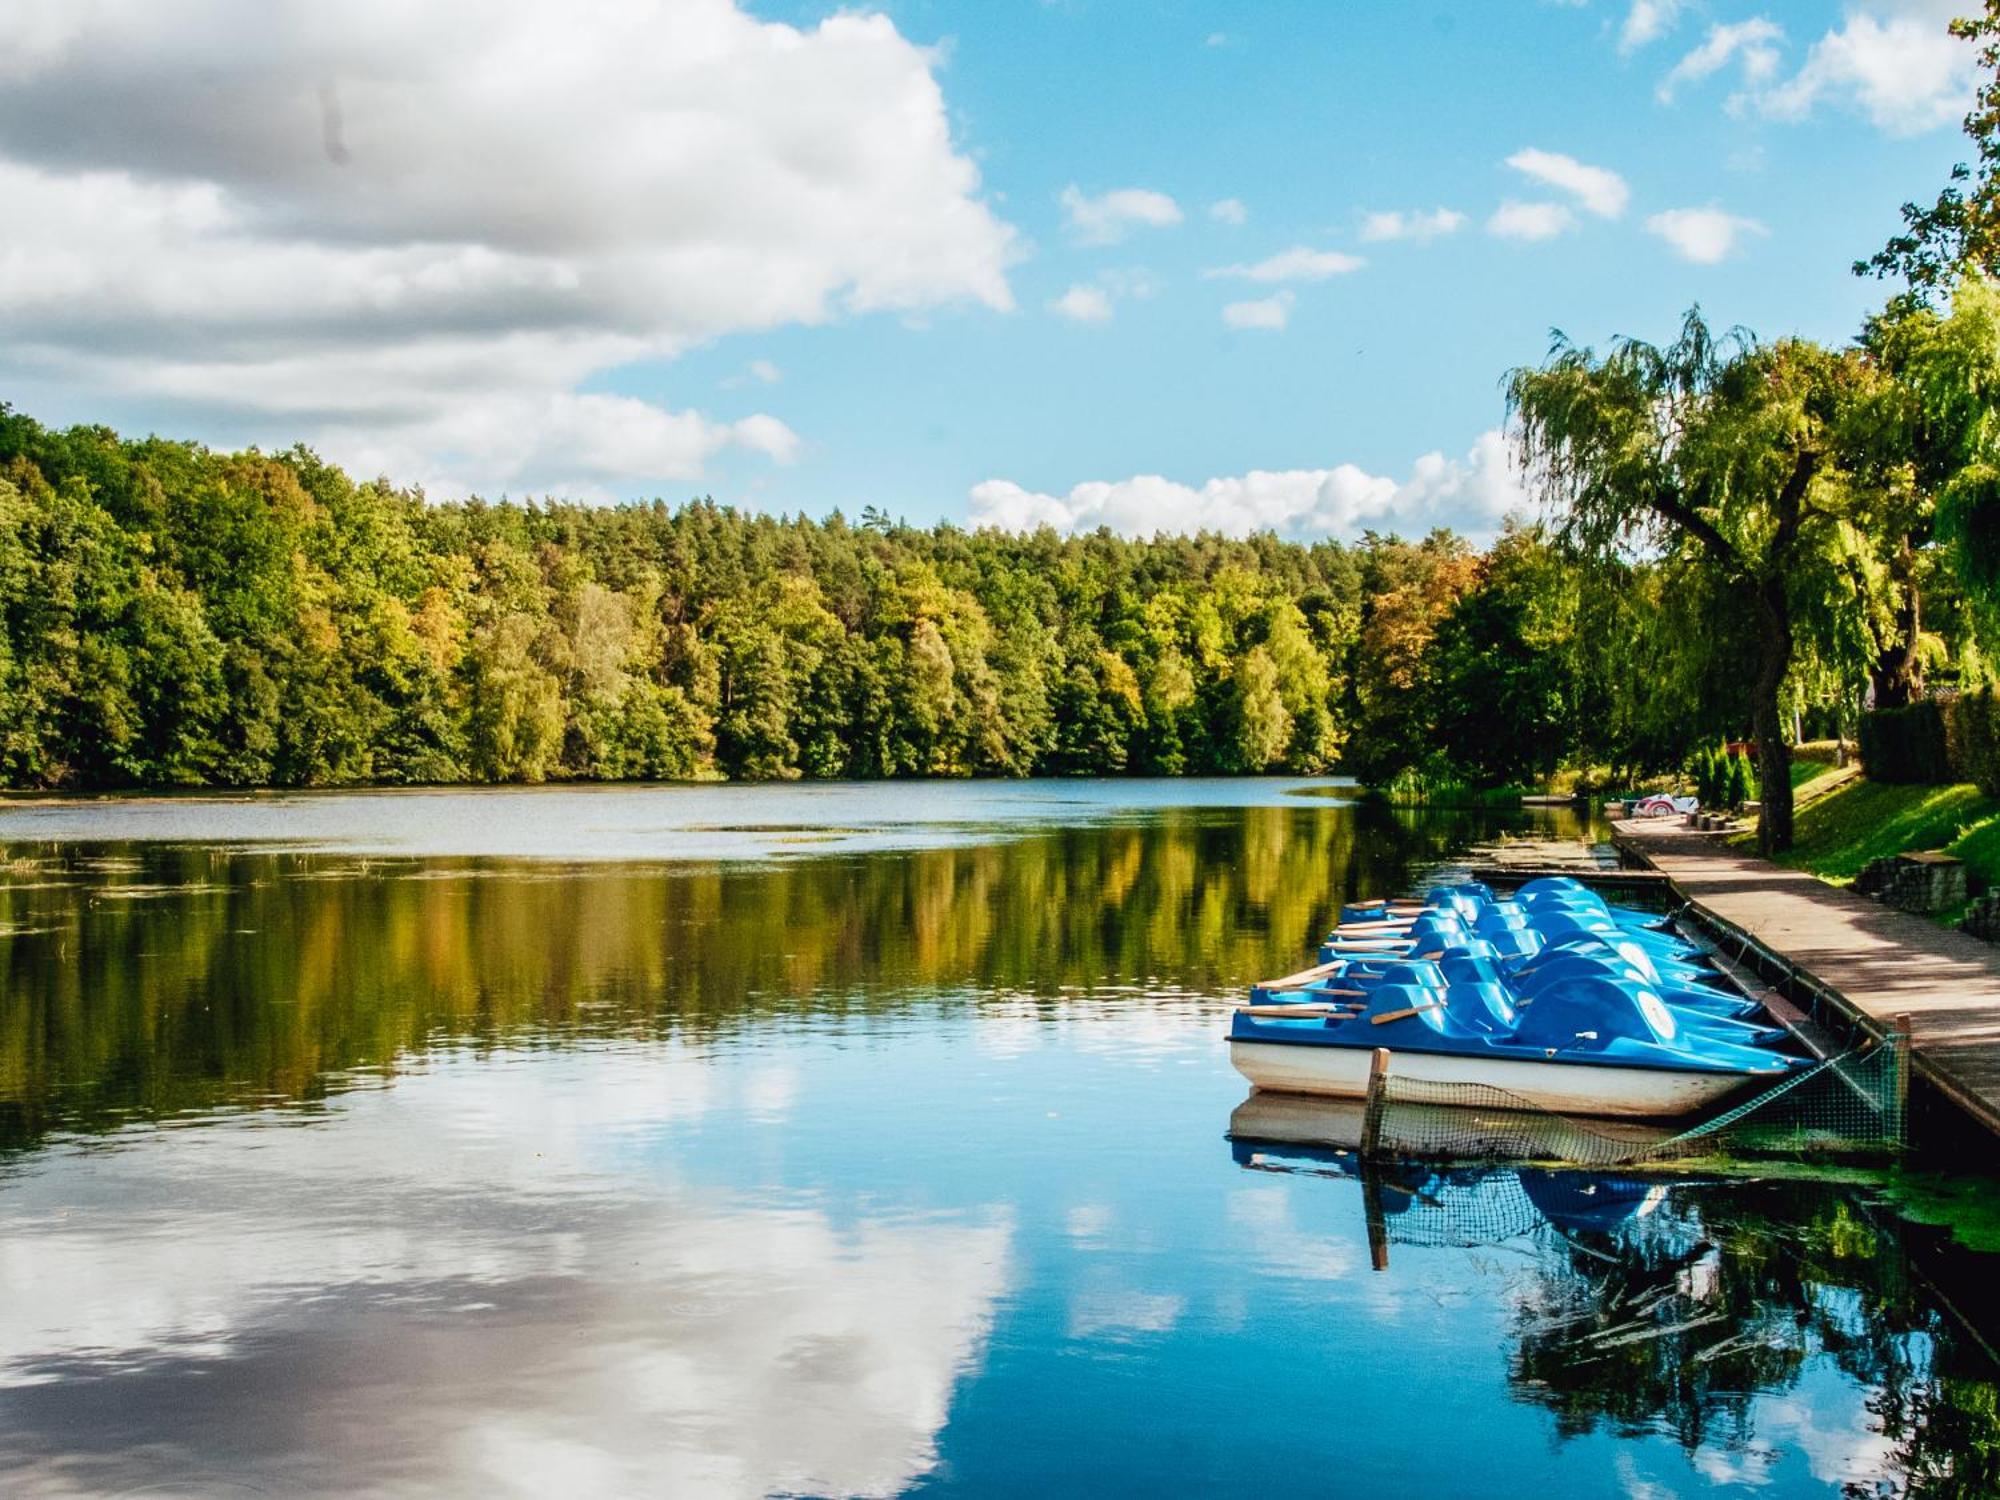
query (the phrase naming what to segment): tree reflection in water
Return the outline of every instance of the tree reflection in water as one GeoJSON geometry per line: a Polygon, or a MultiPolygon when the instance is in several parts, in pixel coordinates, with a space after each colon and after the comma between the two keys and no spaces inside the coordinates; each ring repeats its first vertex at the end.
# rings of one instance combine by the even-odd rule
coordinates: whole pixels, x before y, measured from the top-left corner
{"type": "MultiPolygon", "coordinates": [[[[1635,1199],[1628,1183],[1583,1175],[1521,1173],[1522,1185],[1545,1211],[1555,1234],[1516,1310],[1509,1382],[1520,1396],[1549,1408],[1561,1432],[1671,1430],[1690,1453],[1713,1445],[1736,1455],[1755,1450],[1754,1398],[1796,1386],[1811,1363],[1826,1362],[1869,1392],[1868,1407],[1888,1445],[1882,1476],[1893,1494],[1964,1497],[2000,1494],[2000,1424],[1993,1363],[1976,1336],[1941,1311],[1913,1272],[1908,1243],[1882,1228],[1864,1198],[1828,1185],[1771,1182],[1676,1185],[1635,1199]],[[1635,1207],[1620,1223],[1577,1222],[1564,1211],[1587,1186],[1635,1207]]],[[[1885,1492],[1869,1479],[1845,1485],[1856,1496],[1885,1492]]]]}
{"type": "MultiPolygon", "coordinates": [[[[1359,1111],[1327,1110],[1317,1133],[1305,1124],[1305,1111],[1253,1094],[1232,1122],[1235,1158],[1249,1168],[1352,1176],[1391,1246],[1511,1244],[1528,1250],[1525,1271],[1510,1256],[1497,1273],[1509,1278],[1507,1383],[1515,1398],[1547,1409],[1561,1438],[1670,1432],[1698,1466],[1751,1481],[1778,1454],[1758,1419],[1817,1370],[1832,1370],[1860,1388],[1877,1441],[1838,1478],[1851,1496],[1990,1497],[2000,1493],[2000,1373],[1985,1335],[1942,1309],[1940,1291],[1915,1268],[1925,1233],[1894,1218],[1877,1194],[1856,1183],[1728,1178],[1704,1181],[1534,1168],[1441,1168],[1406,1162],[1363,1169],[1353,1149],[1359,1111]]],[[[1992,1256],[1955,1272],[1990,1287],[1992,1256]]]]}
{"type": "Polygon", "coordinates": [[[754,1024],[825,1024],[966,991],[1049,997],[1145,984],[1218,996],[1310,954],[1343,899],[1405,887],[1417,865],[1522,819],[1518,814],[1418,812],[1299,799],[1287,807],[1175,808],[954,847],[744,863],[651,865],[341,857],[137,844],[0,848],[0,1147],[31,1145],[49,1128],[98,1129],[218,1106],[309,1101],[357,1070],[387,1071],[437,1046],[616,1036],[717,1038],[754,1024]]]}

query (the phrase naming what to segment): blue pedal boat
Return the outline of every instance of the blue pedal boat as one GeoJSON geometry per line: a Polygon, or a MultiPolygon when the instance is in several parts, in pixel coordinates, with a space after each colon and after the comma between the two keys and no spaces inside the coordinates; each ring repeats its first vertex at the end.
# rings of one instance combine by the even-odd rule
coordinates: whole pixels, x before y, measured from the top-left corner
{"type": "Polygon", "coordinates": [[[1657,916],[1611,907],[1573,881],[1531,882],[1513,901],[1501,902],[1482,886],[1439,887],[1427,892],[1422,908],[1347,907],[1316,968],[1255,987],[1229,1029],[1232,1064],[1258,1089],[1336,1097],[1365,1097],[1375,1049],[1389,1049],[1392,1076],[1429,1083],[1477,1085],[1502,1091],[1520,1105],[1559,1113],[1634,1118],[1674,1118],[1699,1111],[1755,1084],[1770,1084],[1813,1061],[1788,1049],[1789,1036],[1741,994],[1730,994],[1696,947],[1660,927],[1657,916]]]}

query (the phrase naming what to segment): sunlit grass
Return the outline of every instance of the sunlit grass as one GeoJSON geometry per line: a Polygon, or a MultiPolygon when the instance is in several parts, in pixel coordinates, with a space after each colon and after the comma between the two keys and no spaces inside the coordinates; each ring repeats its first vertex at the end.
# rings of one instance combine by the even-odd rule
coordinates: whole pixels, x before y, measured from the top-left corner
{"type": "Polygon", "coordinates": [[[1889,785],[1857,780],[1801,808],[1796,817],[1794,847],[1780,861],[1843,884],[1872,860],[1909,851],[1941,849],[1963,860],[1976,885],[2000,880],[2000,800],[1986,797],[1973,785],[1935,786],[1889,785]]]}

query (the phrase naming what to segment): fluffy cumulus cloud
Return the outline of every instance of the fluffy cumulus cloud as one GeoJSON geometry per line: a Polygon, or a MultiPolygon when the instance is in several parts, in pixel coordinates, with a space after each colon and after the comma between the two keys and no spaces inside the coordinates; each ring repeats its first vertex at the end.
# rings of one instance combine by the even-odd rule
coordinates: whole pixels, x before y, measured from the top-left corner
{"type": "Polygon", "coordinates": [[[1678,20],[1682,7],[1681,0],[1633,0],[1619,29],[1618,47],[1620,51],[1629,53],[1647,45],[1670,32],[1678,20]]]}
{"type": "Polygon", "coordinates": [[[1665,240],[1682,259],[1698,264],[1715,264],[1729,257],[1745,236],[1767,234],[1765,226],[1755,220],[1734,215],[1714,206],[1697,208],[1677,208],[1654,214],[1645,221],[1647,230],[1665,240]]]}
{"type": "Polygon", "coordinates": [[[1420,458],[1405,481],[1374,475],[1350,463],[1327,469],[1252,472],[1239,477],[1214,478],[1197,487],[1154,475],[1079,484],[1062,496],[1036,492],[1004,479],[987,480],[971,490],[973,524],[1021,531],[1047,525],[1066,532],[1104,526],[1130,536],[1209,530],[1239,537],[1266,530],[1297,539],[1351,538],[1368,529],[1416,534],[1447,525],[1480,539],[1492,534],[1506,515],[1530,508],[1505,439],[1498,430],[1484,433],[1461,460],[1435,452],[1420,458]]]}
{"type": "Polygon", "coordinates": [[[1776,73],[1780,59],[1778,45],[1783,39],[1782,29],[1768,19],[1754,18],[1737,23],[1712,25],[1704,41],[1684,55],[1662,80],[1655,93],[1662,102],[1670,102],[1677,90],[1684,85],[1702,81],[1726,67],[1733,60],[1740,61],[1744,79],[1751,85],[1763,84],[1776,73]]]}
{"type": "Polygon", "coordinates": [[[452,0],[420,7],[366,0],[330,9],[301,0],[202,0],[169,9],[137,0],[29,0],[0,10],[0,193],[10,221],[0,267],[0,375],[17,394],[69,392],[84,404],[123,396],[231,431],[318,440],[334,457],[449,489],[556,485],[615,489],[695,476],[718,450],[742,446],[784,460],[798,441],[768,413],[716,418],[584,390],[610,369],[731,333],[879,311],[914,314],[953,303],[1007,309],[1014,232],[982,202],[977,168],[954,144],[933,58],[880,15],[838,14],[809,29],[759,21],[728,0],[635,6],[592,0],[587,18],[523,0],[452,0]]]}
{"type": "Polygon", "coordinates": [[[1850,8],[1839,28],[1829,31],[1813,44],[1797,73],[1755,96],[1762,112],[1781,119],[1803,119],[1824,102],[1860,111],[1874,126],[1893,135],[1911,135],[1957,123],[1967,108],[1975,81],[1976,51],[1948,34],[1947,25],[1954,15],[1968,8],[1963,0],[1894,0],[1850,8]]]}
{"type": "Polygon", "coordinates": [[[1182,223],[1183,213],[1174,199],[1166,194],[1145,188],[1120,188],[1092,197],[1073,184],[1064,189],[1059,198],[1070,233],[1080,243],[1088,245],[1110,245],[1122,240],[1134,229],[1171,227],[1182,223]]]}
{"type": "Polygon", "coordinates": [[[1589,165],[1563,154],[1528,147],[1507,158],[1506,165],[1541,183],[1570,195],[1586,210],[1599,217],[1616,218],[1624,212],[1630,197],[1628,185],[1619,174],[1606,168],[1589,165]]]}
{"type": "Polygon", "coordinates": [[[1556,203],[1507,200],[1487,219],[1487,232],[1497,237],[1526,242],[1536,242],[1556,237],[1576,227],[1576,217],[1566,206],[1556,203]]]}
{"type": "Polygon", "coordinates": [[[1225,198],[1210,204],[1209,215],[1215,221],[1233,226],[1239,226],[1248,221],[1248,211],[1246,206],[1241,200],[1234,198],[1225,198]]]}
{"type": "Polygon", "coordinates": [[[1049,310],[1069,321],[1087,324],[1100,324],[1110,321],[1113,315],[1112,301],[1108,293],[1101,287],[1081,283],[1072,285],[1060,296],[1049,303],[1049,310]]]}
{"type": "Polygon", "coordinates": [[[1289,290],[1282,290],[1267,298],[1240,301],[1227,304],[1222,308],[1222,318],[1226,327],[1240,331],[1281,331],[1287,327],[1295,298],[1289,290]]]}
{"type": "Polygon", "coordinates": [[[1212,268],[1202,274],[1208,278],[1236,279],[1262,283],[1281,283],[1322,280],[1359,270],[1365,263],[1361,258],[1340,252],[1320,250],[1305,246],[1294,246],[1257,262],[1212,268]]]}
{"type": "Polygon", "coordinates": [[[1431,211],[1384,211],[1369,213],[1364,218],[1360,233],[1362,240],[1370,242],[1383,242],[1404,240],[1423,242],[1455,233],[1463,227],[1466,221],[1465,215],[1452,209],[1441,207],[1431,211]]]}

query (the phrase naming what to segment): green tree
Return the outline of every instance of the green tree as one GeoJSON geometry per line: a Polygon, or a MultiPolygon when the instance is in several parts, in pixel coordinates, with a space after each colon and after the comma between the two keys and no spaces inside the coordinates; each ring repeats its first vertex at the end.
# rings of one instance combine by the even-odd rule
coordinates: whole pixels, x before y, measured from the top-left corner
{"type": "Polygon", "coordinates": [[[1479,562],[1462,540],[1440,532],[1417,544],[1368,535],[1363,543],[1362,602],[1358,635],[1351,655],[1348,716],[1351,730],[1342,764],[1367,783],[1385,783],[1404,770],[1433,764],[1438,759],[1432,678],[1437,665],[1434,646],[1437,631],[1464,594],[1478,582],[1479,562]]]}
{"type": "Polygon", "coordinates": [[[1790,751],[1779,700],[1793,661],[1800,596],[1844,575],[1860,542],[1855,526],[1855,492],[1843,470],[1842,422],[1870,374],[1860,359],[1795,339],[1764,346],[1740,334],[1716,341],[1697,312],[1689,312],[1678,341],[1666,348],[1623,339],[1603,358],[1560,339],[1545,365],[1513,371],[1508,384],[1510,407],[1519,425],[1525,461],[1554,512],[1559,535],[1586,556],[1601,559],[1650,548],[1678,550],[1748,607],[1757,628],[1742,652],[1750,667],[1750,711],[1765,798],[1759,825],[1760,848],[1767,854],[1791,847],[1790,751]]]}
{"type": "Polygon", "coordinates": [[[1236,769],[1255,774],[1272,769],[1286,753],[1294,731],[1294,721],[1284,702],[1277,668],[1265,647],[1252,647],[1236,670],[1235,697],[1237,730],[1235,739],[1236,769]]]}
{"type": "Polygon", "coordinates": [[[1905,707],[1920,691],[1937,642],[1926,637],[1925,597],[1950,594],[1946,566],[1984,597],[2000,592],[2000,397],[2000,287],[1982,276],[1966,277],[1943,312],[1913,297],[1898,298],[1866,324],[1860,346],[1888,378],[1876,384],[1866,423],[1856,423],[1855,477],[1870,489],[1877,543],[1873,579],[1857,563],[1855,585],[1883,601],[1869,622],[1871,692],[1876,707],[1905,707]]]}
{"type": "Polygon", "coordinates": [[[1575,641],[1576,575],[1531,531],[1509,528],[1486,554],[1476,583],[1459,597],[1437,628],[1430,654],[1430,688],[1436,741],[1457,767],[1479,782],[1493,784],[1547,778],[1579,740],[1586,693],[1579,681],[1586,671],[1575,641]]]}

